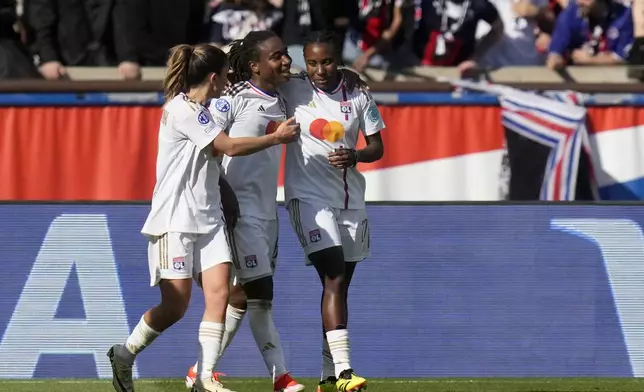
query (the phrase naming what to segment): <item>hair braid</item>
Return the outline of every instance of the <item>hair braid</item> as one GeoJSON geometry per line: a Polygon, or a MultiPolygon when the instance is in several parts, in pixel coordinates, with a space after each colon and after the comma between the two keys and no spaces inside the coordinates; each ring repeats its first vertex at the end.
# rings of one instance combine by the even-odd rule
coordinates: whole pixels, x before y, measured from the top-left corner
{"type": "Polygon", "coordinates": [[[251,79],[252,75],[252,71],[250,67],[250,62],[259,61],[260,50],[259,45],[265,41],[276,36],[274,32],[265,30],[263,31],[254,31],[249,33],[242,39],[233,41],[228,52],[230,67],[232,71],[229,75],[229,79],[232,84],[251,79]]]}

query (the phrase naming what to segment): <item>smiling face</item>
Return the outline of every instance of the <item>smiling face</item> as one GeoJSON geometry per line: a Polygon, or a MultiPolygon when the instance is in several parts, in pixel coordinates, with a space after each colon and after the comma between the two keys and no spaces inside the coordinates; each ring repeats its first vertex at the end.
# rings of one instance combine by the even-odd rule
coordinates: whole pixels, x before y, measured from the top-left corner
{"type": "Polygon", "coordinates": [[[306,63],[306,70],[310,79],[316,86],[322,90],[331,90],[335,88],[339,82],[340,76],[338,69],[339,63],[334,45],[330,43],[318,42],[320,43],[309,43],[304,49],[304,56],[306,63]]]}
{"type": "Polygon", "coordinates": [[[264,82],[276,85],[286,82],[290,76],[290,69],[292,61],[289,55],[286,47],[280,38],[276,36],[268,39],[258,44],[259,54],[257,61],[251,61],[250,66],[253,72],[258,78],[264,82]]]}

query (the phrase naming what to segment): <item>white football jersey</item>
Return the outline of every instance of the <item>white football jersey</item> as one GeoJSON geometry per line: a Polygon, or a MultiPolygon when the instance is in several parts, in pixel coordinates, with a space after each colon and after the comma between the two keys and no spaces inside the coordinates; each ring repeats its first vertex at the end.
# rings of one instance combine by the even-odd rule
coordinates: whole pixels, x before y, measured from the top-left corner
{"type": "MultiPolygon", "coordinates": [[[[277,192],[279,168],[282,149],[281,145],[276,145],[251,155],[234,157],[224,156],[222,164],[226,179],[236,193],[242,216],[251,216],[262,219],[277,219],[277,192]]],[[[286,120],[286,108],[280,96],[267,93],[254,86],[249,81],[234,85],[232,95],[223,97],[214,102],[210,106],[210,111],[216,124],[226,130],[230,137],[258,137],[275,132],[280,123],[286,120]]]]}
{"type": "Polygon", "coordinates": [[[222,130],[213,120],[207,108],[189,99],[184,94],[180,94],[164,105],[159,132],[156,171],[156,182],[151,204],[151,209],[141,233],[151,236],[159,236],[169,232],[205,234],[211,232],[222,219],[219,185],[220,167],[218,160],[212,155],[212,149],[208,147],[222,130]]]}
{"type": "Polygon", "coordinates": [[[375,103],[370,95],[357,89],[349,94],[343,80],[335,91],[326,93],[316,88],[307,77],[293,78],[279,89],[285,100],[289,116],[295,115],[297,123],[301,126],[301,134],[298,141],[286,145],[285,190],[286,203],[292,199],[308,200],[322,203],[331,207],[345,209],[364,209],[365,179],[356,167],[343,170],[335,168],[329,164],[328,153],[338,148],[356,148],[360,131],[367,136],[373,135],[384,129],[385,125],[375,103]]]}

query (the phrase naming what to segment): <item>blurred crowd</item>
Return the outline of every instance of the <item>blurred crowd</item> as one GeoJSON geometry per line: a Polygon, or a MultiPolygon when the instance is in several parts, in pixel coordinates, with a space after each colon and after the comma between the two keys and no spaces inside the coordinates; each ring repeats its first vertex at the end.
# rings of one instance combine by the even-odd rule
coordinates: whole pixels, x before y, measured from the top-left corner
{"type": "Polygon", "coordinates": [[[66,67],[83,66],[115,66],[124,79],[139,79],[142,66],[164,66],[169,48],[177,44],[205,42],[223,46],[253,30],[273,29],[282,37],[293,59],[293,67],[305,69],[302,51],[305,36],[313,30],[334,30],[344,43],[342,54],[345,64],[361,71],[368,67],[391,69],[419,66],[455,66],[464,71],[480,68],[489,69],[510,66],[547,66],[554,69],[571,65],[612,65],[626,62],[634,42],[634,23],[630,0],[0,0],[0,78],[34,78],[59,79],[67,77],[66,67]]]}

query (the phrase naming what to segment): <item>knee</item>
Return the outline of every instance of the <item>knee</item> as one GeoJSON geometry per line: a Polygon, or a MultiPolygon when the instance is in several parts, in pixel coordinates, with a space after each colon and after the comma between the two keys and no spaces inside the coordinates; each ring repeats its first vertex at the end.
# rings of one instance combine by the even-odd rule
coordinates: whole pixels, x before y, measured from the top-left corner
{"type": "Polygon", "coordinates": [[[273,301],[273,280],[272,276],[267,276],[244,284],[243,288],[247,299],[250,304],[251,300],[273,301]]]}
{"type": "Polygon", "coordinates": [[[230,291],[229,284],[210,284],[203,287],[204,297],[207,306],[210,303],[228,303],[230,291]]]}
{"type": "Polygon", "coordinates": [[[188,308],[188,306],[189,300],[184,303],[176,304],[176,305],[166,309],[163,310],[167,312],[168,319],[169,318],[175,323],[182,319],[186,312],[188,308]]]}
{"type": "Polygon", "coordinates": [[[188,308],[190,299],[189,295],[185,296],[173,296],[171,299],[167,296],[162,299],[160,306],[165,319],[172,324],[177,322],[182,319],[186,312],[188,308]]]}
{"type": "Polygon", "coordinates": [[[324,290],[325,294],[327,293],[331,295],[346,295],[347,289],[346,278],[342,275],[337,275],[333,277],[326,277],[324,284],[324,290]]]}
{"type": "Polygon", "coordinates": [[[234,286],[230,292],[229,304],[234,308],[242,310],[246,310],[247,306],[247,300],[246,295],[241,285],[239,284],[234,286]]]}

